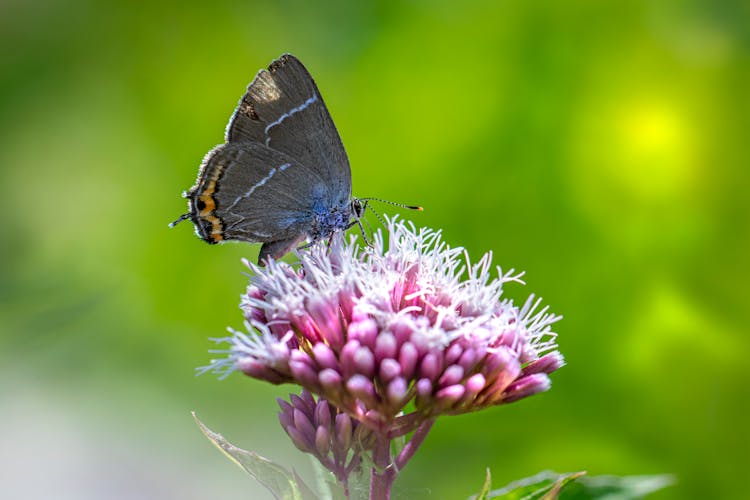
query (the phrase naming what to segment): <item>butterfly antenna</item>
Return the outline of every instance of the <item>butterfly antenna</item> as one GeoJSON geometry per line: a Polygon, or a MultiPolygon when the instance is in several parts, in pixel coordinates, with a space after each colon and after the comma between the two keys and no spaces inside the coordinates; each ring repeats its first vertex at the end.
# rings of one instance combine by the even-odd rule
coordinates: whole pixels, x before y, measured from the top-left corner
{"type": "Polygon", "coordinates": [[[169,224],[169,227],[172,228],[182,221],[188,219],[190,216],[189,212],[185,214],[182,214],[179,218],[169,224]]]}
{"type": "MultiPolygon", "coordinates": [[[[422,211],[424,210],[423,207],[419,206],[408,205],[377,198],[360,198],[360,201],[364,201],[366,202],[371,201],[375,201],[411,210],[422,211]]],[[[382,223],[382,218],[381,221],[382,223]]]]}

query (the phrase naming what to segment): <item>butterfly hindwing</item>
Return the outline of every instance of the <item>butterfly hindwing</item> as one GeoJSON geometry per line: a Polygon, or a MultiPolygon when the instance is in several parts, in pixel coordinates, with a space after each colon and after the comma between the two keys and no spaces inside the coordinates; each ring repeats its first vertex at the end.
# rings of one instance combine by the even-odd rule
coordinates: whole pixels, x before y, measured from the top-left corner
{"type": "Polygon", "coordinates": [[[188,195],[191,201],[191,212],[201,237],[207,241],[238,240],[252,242],[269,242],[292,238],[301,239],[307,234],[317,206],[333,206],[332,195],[324,179],[315,172],[289,156],[258,143],[230,143],[218,146],[207,154],[202,165],[198,183],[188,195]]]}

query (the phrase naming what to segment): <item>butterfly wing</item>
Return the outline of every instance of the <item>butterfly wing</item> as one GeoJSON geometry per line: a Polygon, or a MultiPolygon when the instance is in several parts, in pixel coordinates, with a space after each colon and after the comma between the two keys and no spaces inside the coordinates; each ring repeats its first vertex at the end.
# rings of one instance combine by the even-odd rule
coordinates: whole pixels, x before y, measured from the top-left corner
{"type": "Polygon", "coordinates": [[[285,154],[258,143],[226,143],[216,147],[206,155],[195,187],[188,193],[191,217],[201,238],[210,243],[216,243],[226,240],[272,243],[287,242],[285,251],[273,255],[281,255],[307,236],[316,213],[321,211],[321,207],[334,207],[333,194],[326,182],[318,173],[285,154]]]}
{"type": "Polygon", "coordinates": [[[331,192],[336,193],[338,203],[348,202],[351,196],[351,176],[349,162],[339,135],[313,79],[302,63],[290,54],[286,54],[271,63],[267,70],[261,70],[248,87],[247,91],[240,101],[226,129],[226,141],[230,143],[251,141],[259,143],[290,156],[324,179],[331,192]]]}

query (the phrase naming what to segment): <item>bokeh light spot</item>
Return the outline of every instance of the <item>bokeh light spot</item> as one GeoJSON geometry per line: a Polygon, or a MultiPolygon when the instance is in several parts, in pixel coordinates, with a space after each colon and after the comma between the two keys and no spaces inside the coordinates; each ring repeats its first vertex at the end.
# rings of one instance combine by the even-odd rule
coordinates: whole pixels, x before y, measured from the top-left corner
{"type": "Polygon", "coordinates": [[[644,201],[655,200],[664,197],[673,198],[683,196],[693,183],[695,176],[695,144],[684,113],[677,107],[664,102],[656,102],[645,99],[622,110],[616,122],[614,145],[619,160],[609,163],[614,180],[626,191],[637,199],[644,201]]]}

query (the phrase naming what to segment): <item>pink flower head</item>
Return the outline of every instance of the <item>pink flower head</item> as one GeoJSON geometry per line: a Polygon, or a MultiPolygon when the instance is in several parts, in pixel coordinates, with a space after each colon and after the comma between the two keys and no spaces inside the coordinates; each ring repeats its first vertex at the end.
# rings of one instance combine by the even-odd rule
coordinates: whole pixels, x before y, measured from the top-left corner
{"type": "Polygon", "coordinates": [[[247,262],[252,272],[251,283],[241,302],[248,333],[233,331],[232,336],[222,340],[230,344],[226,357],[205,368],[224,374],[238,369],[247,375],[275,383],[293,382],[318,395],[372,429],[394,435],[410,432],[421,422],[443,414],[461,414],[517,400],[550,388],[549,374],[564,365],[549,325],[561,319],[542,308],[533,295],[520,308],[501,296],[503,283],[520,280],[521,274],[497,272],[497,277],[491,278],[491,253],[486,254],[473,265],[464,249],[446,246],[439,232],[394,220],[388,220],[388,244],[380,232],[375,233],[373,246],[362,248],[351,242],[334,241],[330,250],[323,244],[298,252],[299,264],[270,261],[265,269],[247,262]]]}

